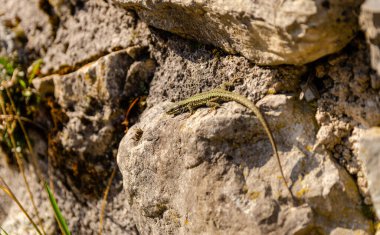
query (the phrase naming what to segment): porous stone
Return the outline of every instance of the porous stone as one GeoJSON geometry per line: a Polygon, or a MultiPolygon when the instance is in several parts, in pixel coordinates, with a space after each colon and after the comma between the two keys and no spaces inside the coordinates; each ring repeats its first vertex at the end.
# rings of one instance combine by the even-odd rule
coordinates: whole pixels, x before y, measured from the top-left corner
{"type": "Polygon", "coordinates": [[[61,8],[62,14],[72,7],[75,14],[62,15],[61,22],[57,29],[54,44],[51,46],[43,57],[44,65],[42,72],[43,74],[55,72],[65,73],[73,71],[79,67],[100,57],[111,52],[132,46],[147,46],[150,33],[145,23],[136,20],[133,14],[127,13],[122,9],[117,7],[113,2],[96,0],[84,1],[79,4],[70,5],[67,1],[59,1],[63,4],[53,3],[54,8],[61,8]]]}
{"type": "Polygon", "coordinates": [[[156,40],[151,50],[153,56],[156,60],[158,65],[151,83],[147,102],[148,106],[154,105],[167,100],[178,100],[186,98],[197,93],[217,87],[225,82],[231,82],[235,81],[235,89],[245,95],[256,101],[268,93],[272,94],[280,91],[284,93],[296,93],[302,76],[306,73],[306,66],[279,66],[271,68],[259,66],[252,63],[247,59],[242,56],[227,55],[217,50],[209,50],[207,46],[203,45],[199,45],[195,46],[185,39],[175,36],[166,37],[166,36],[155,32],[156,40]]]}
{"type": "Polygon", "coordinates": [[[7,52],[11,49],[18,53],[19,58],[27,57],[44,59],[40,74],[46,75],[54,73],[63,74],[74,71],[80,67],[109,53],[131,46],[147,46],[150,33],[145,22],[137,21],[133,13],[127,13],[111,1],[93,0],[89,1],[73,0],[52,0],[48,1],[30,0],[20,0],[16,1],[0,0],[1,7],[0,12],[0,45],[6,46],[0,50],[7,52]]]}
{"type": "Polygon", "coordinates": [[[316,120],[320,127],[317,136],[317,143],[331,152],[339,164],[345,167],[348,172],[355,178],[364,203],[370,205],[371,203],[366,176],[361,158],[358,153],[358,144],[360,139],[363,134],[362,131],[370,127],[380,125],[380,94],[375,88],[371,86],[371,77],[376,76],[375,72],[370,69],[369,52],[364,40],[354,40],[345,50],[338,54],[330,56],[326,61],[320,61],[317,65],[315,79],[323,85],[324,92],[321,93],[321,98],[317,100],[317,105],[316,120]]]}
{"type": "MultiPolygon", "coordinates": [[[[9,233],[16,234],[38,234],[28,219],[15,202],[2,190],[0,190],[1,205],[0,208],[0,227],[9,233]]],[[[26,165],[25,172],[29,186],[38,210],[41,221],[44,227],[44,231],[48,234],[54,234],[57,229],[53,211],[46,193],[43,189],[43,185],[39,181],[34,170],[30,165],[26,165]]],[[[36,224],[38,221],[35,211],[31,202],[30,196],[25,184],[24,180],[18,169],[6,164],[3,158],[0,162],[0,175],[18,200],[34,221],[36,224]]],[[[0,185],[3,186],[1,182],[0,185]]]]}
{"type": "Polygon", "coordinates": [[[146,93],[146,87],[155,69],[154,61],[145,56],[138,60],[133,60],[128,54],[128,50],[124,49],[107,55],[71,73],[64,75],[56,74],[41,78],[34,79],[33,84],[42,96],[53,96],[58,104],[55,108],[51,107],[53,119],[56,123],[51,125],[57,133],[49,139],[54,143],[53,154],[56,158],[53,163],[68,175],[64,178],[77,194],[91,196],[98,194],[104,190],[104,186],[98,182],[99,178],[107,177],[110,173],[111,160],[116,151],[118,142],[121,138],[124,131],[122,123],[125,118],[125,112],[128,102],[123,103],[122,101],[128,101],[128,97],[139,97],[146,93]],[[63,124],[63,128],[58,130],[60,124],[63,124]]]}
{"type": "Polygon", "coordinates": [[[199,1],[181,0],[150,1],[146,0],[115,0],[128,9],[134,9],[142,20],[155,27],[169,31],[176,34],[220,47],[229,53],[237,53],[241,54],[255,63],[263,65],[292,64],[304,64],[315,60],[325,55],[333,53],[344,47],[354,36],[358,29],[357,18],[361,1],[342,0],[318,1],[314,0],[300,1],[280,1],[276,0],[254,1],[247,0],[237,1],[232,0],[222,1],[198,0],[199,1]]]}
{"type": "MultiPolygon", "coordinates": [[[[35,88],[45,96],[54,96],[62,107],[49,108],[42,120],[47,123],[52,111],[62,112],[67,118],[49,142],[51,165],[57,159],[61,164],[52,169],[56,197],[73,234],[92,234],[98,231],[102,194],[113,166],[119,138],[124,130],[121,124],[127,104],[121,97],[148,95],[147,86],[153,73],[155,77],[150,86],[147,102],[149,108],[128,134],[120,147],[119,164],[122,169],[126,192],[122,191],[121,178],[118,174],[111,189],[105,215],[104,234],[196,233],[297,234],[371,234],[373,217],[364,214],[368,197],[366,174],[355,149],[358,128],[380,125],[379,76],[370,70],[368,52],[360,36],[342,52],[307,66],[291,66],[259,67],[241,56],[227,54],[217,49],[152,28],[137,19],[134,13],[119,9],[112,1],[52,0],[46,1],[0,0],[1,10],[0,42],[6,52],[20,50],[19,40],[45,62],[42,73],[60,73],[34,81],[35,88]],[[274,133],[288,180],[296,197],[300,198],[300,204],[293,205],[284,186],[269,142],[259,122],[247,110],[232,102],[225,104],[215,113],[203,108],[188,118],[188,114],[170,117],[163,113],[167,100],[176,101],[237,78],[236,91],[254,101],[261,100],[258,105],[265,115],[274,133]],[[321,97],[304,95],[311,103],[296,101],[305,72],[312,77],[321,97]],[[315,143],[315,136],[347,170],[343,169],[324,151],[313,154],[309,151],[315,143]],[[363,198],[358,197],[357,188],[348,173],[353,174],[363,198]],[[315,125],[315,107],[317,111],[316,121],[321,127],[319,134],[315,125]]],[[[356,25],[350,27],[354,18],[346,1],[339,1],[345,6],[340,8],[337,1],[282,1],[278,9],[272,8],[274,3],[266,1],[258,19],[251,15],[237,16],[237,11],[228,9],[220,16],[211,15],[221,9],[209,9],[193,4],[192,8],[208,10],[198,19],[202,27],[195,26],[212,34],[211,25],[224,26],[224,17],[232,15],[229,21],[234,27],[220,28],[223,45],[216,45],[234,53],[256,53],[265,59],[273,61],[306,61],[315,55],[314,49],[324,53],[337,44],[326,39],[337,40],[348,32],[339,27],[356,32],[356,25]],[[263,29],[276,12],[279,25],[269,24],[268,31],[262,48],[245,51],[234,41],[247,38],[239,25],[233,25],[243,18],[252,30],[263,29]],[[279,54],[262,55],[266,45],[272,46],[274,40],[284,44],[279,54]],[[273,33],[273,27],[283,33],[284,39],[273,33]],[[237,30],[235,39],[230,35],[232,28],[237,30]],[[306,14],[302,4],[310,4],[306,14]],[[339,13],[339,9],[348,10],[347,15],[339,13]],[[315,34],[310,25],[316,22],[315,34]],[[303,40],[311,40],[311,44],[302,44],[303,40]],[[326,18],[330,25],[322,24],[326,18]]],[[[10,233],[23,234],[34,232],[17,207],[0,192],[0,225],[10,233]]],[[[28,198],[19,173],[5,174],[0,165],[0,174],[6,177],[29,210],[28,198]]],[[[42,210],[49,211],[48,202],[28,172],[38,199],[37,204],[42,210]]],[[[44,217],[48,231],[59,231],[51,214],[47,212],[44,217]]],[[[143,19],[148,19],[148,9],[136,9],[143,19]]],[[[354,13],[361,1],[352,1],[352,9],[354,13]]],[[[175,8],[171,17],[184,11],[175,8]]],[[[348,38],[338,42],[341,48],[348,38]]],[[[152,6],[159,6],[158,1],[152,1],[152,6]]],[[[39,156],[48,155],[43,151],[39,151],[39,156]]],[[[240,2],[230,0],[236,7],[240,2]]],[[[171,22],[164,17],[162,22],[171,22]]],[[[178,33],[187,37],[194,36],[178,33]]],[[[201,32],[195,39],[201,38],[201,32]]]]}
{"type": "MultiPolygon", "coordinates": [[[[67,219],[72,234],[94,234],[99,233],[100,217],[103,201],[101,196],[95,200],[84,200],[80,197],[78,198],[70,187],[66,187],[62,181],[55,180],[56,188],[56,196],[60,206],[60,209],[67,219]]],[[[117,173],[109,192],[108,199],[104,208],[104,213],[102,234],[127,234],[136,235],[140,233],[137,230],[129,207],[127,203],[127,198],[122,188],[122,181],[119,173],[117,173]]]]}
{"type": "MultiPolygon", "coordinates": [[[[37,51],[42,54],[46,54],[46,51],[53,42],[55,34],[54,25],[50,15],[45,10],[43,7],[44,3],[38,0],[25,0],[15,1],[1,0],[0,3],[1,7],[0,12],[0,22],[9,29],[16,38],[21,38],[25,43],[26,41],[25,48],[19,45],[18,49],[22,49],[25,54],[25,49],[32,51],[37,51]]],[[[0,38],[9,37],[6,33],[5,35],[0,34],[0,38]]]]}
{"type": "Polygon", "coordinates": [[[380,174],[379,170],[380,166],[380,127],[374,127],[365,131],[361,136],[359,143],[359,157],[363,162],[365,167],[364,168],[368,180],[368,184],[369,190],[378,218],[380,218],[380,184],[379,182],[380,174]]]}
{"type": "Polygon", "coordinates": [[[10,29],[6,27],[2,24],[0,24],[0,55],[3,56],[7,55],[9,57],[13,55],[16,48],[16,36],[10,29]]]}
{"type": "Polygon", "coordinates": [[[42,95],[53,94],[65,114],[69,119],[60,135],[61,141],[65,150],[87,155],[103,155],[108,151],[112,141],[114,141],[115,124],[123,116],[120,101],[124,96],[137,96],[142,94],[142,89],[152,76],[155,69],[155,64],[153,60],[149,59],[144,59],[140,61],[134,61],[128,54],[126,49],[120,51],[111,53],[88,65],[84,66],[75,72],[64,75],[57,74],[46,77],[35,79],[33,83],[37,90],[42,95]]]}
{"type": "Polygon", "coordinates": [[[121,97],[126,80],[128,69],[133,62],[124,49],[123,51],[115,52],[101,58],[95,62],[85,66],[75,72],[64,75],[54,75],[54,95],[57,101],[69,119],[60,135],[63,148],[68,151],[73,151],[79,154],[92,155],[104,155],[109,148],[113,140],[113,134],[115,131],[114,124],[121,114],[121,110],[115,110],[121,97]]]}
{"type": "MultiPolygon", "coordinates": [[[[380,2],[376,0],[367,0],[362,4],[361,8],[360,21],[361,27],[365,33],[367,41],[370,47],[371,63],[372,68],[376,70],[379,77],[380,75],[380,47],[379,49],[380,43],[380,2]]],[[[379,78],[376,79],[379,80],[379,78]]]]}
{"type": "Polygon", "coordinates": [[[270,110],[265,115],[277,141],[284,171],[294,193],[299,200],[299,204],[293,204],[280,175],[269,141],[260,123],[241,106],[232,102],[225,104],[213,113],[206,109],[197,110],[193,115],[184,114],[174,117],[164,114],[169,102],[159,103],[143,113],[139,123],[132,127],[120,144],[117,160],[123,176],[124,186],[138,230],[145,234],[198,234],[204,232],[212,234],[219,233],[234,234],[309,234],[316,232],[327,234],[372,234],[372,222],[362,214],[361,201],[355,183],[341,167],[333,162],[327,152],[315,153],[307,152],[313,144],[310,140],[314,138],[317,128],[314,124],[312,111],[292,97],[284,95],[270,95],[258,102],[260,109],[270,110]]]}
{"type": "MultiPolygon", "coordinates": [[[[318,100],[318,112],[322,112],[321,117],[316,119],[321,126],[330,125],[333,118],[338,122],[351,122],[352,125],[360,124],[367,127],[380,125],[380,95],[379,91],[371,87],[371,76],[375,74],[371,69],[369,63],[368,51],[366,45],[361,40],[356,40],[352,42],[347,50],[335,55],[330,56],[326,62],[321,62],[320,65],[323,66],[326,73],[320,81],[326,84],[324,87],[325,91],[318,100]]],[[[347,130],[352,127],[343,127],[347,130]]]]}

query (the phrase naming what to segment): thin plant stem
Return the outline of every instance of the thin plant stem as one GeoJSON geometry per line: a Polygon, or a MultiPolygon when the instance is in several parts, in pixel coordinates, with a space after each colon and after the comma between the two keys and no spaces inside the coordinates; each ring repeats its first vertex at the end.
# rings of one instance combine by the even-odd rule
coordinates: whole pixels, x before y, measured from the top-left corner
{"type": "MultiPolygon", "coordinates": [[[[32,162],[33,166],[37,173],[37,175],[41,183],[45,182],[43,180],[43,179],[42,175],[38,166],[37,158],[34,153],[29,139],[25,128],[21,120],[18,117],[20,116],[17,114],[17,110],[12,98],[12,97],[8,89],[6,87],[5,89],[6,93],[10,102],[12,109],[15,115],[17,121],[24,135],[29,151],[32,157],[32,162]]],[[[15,72],[17,71],[16,69],[15,72]]]]}
{"type": "MultiPolygon", "coordinates": [[[[44,235],[46,234],[42,225],[42,221],[40,217],[35,203],[34,198],[32,193],[27,179],[25,173],[25,169],[23,164],[22,155],[17,151],[17,147],[16,142],[13,135],[13,130],[7,128],[10,139],[11,140],[12,148],[14,152],[16,159],[18,165],[28,192],[30,198],[32,203],[32,205],[38,219],[38,222],[42,230],[44,235]]],[[[4,99],[2,95],[0,95],[0,105],[3,113],[6,114],[5,104],[4,99]]],[[[8,90],[9,89],[5,89],[7,93],[9,99],[13,110],[16,114],[16,109],[12,99],[8,90]]],[[[11,126],[8,121],[6,126],[11,126]]]]}
{"type": "Polygon", "coordinates": [[[104,192],[101,208],[100,215],[99,226],[99,230],[98,234],[101,235],[102,235],[103,226],[103,222],[104,218],[105,210],[107,202],[109,191],[111,187],[114,177],[116,173],[117,167],[115,166],[112,172],[110,177],[106,188],[104,192]]]}
{"type": "Polygon", "coordinates": [[[27,118],[22,116],[16,115],[5,114],[1,114],[0,116],[0,120],[10,121],[19,119],[24,122],[28,122],[28,123],[32,124],[41,129],[43,129],[45,128],[38,124],[37,124],[30,119],[27,118]]]}
{"type": "Polygon", "coordinates": [[[1,233],[0,234],[4,233],[4,235],[10,235],[0,226],[1,233]]]}
{"type": "Polygon", "coordinates": [[[28,219],[31,223],[35,229],[38,233],[39,235],[43,235],[42,234],[35,222],[34,222],[25,209],[21,204],[9,187],[0,175],[0,189],[1,189],[16,203],[28,219]]]}

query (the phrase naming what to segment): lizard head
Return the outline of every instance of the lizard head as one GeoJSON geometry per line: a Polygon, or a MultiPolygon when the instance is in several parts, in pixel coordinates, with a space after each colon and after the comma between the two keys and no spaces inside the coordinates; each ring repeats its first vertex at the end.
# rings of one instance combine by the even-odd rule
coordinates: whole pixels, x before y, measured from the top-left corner
{"type": "Polygon", "coordinates": [[[169,105],[166,109],[165,107],[165,112],[170,115],[174,114],[175,115],[179,114],[184,112],[186,108],[181,105],[180,105],[176,103],[169,105]]]}

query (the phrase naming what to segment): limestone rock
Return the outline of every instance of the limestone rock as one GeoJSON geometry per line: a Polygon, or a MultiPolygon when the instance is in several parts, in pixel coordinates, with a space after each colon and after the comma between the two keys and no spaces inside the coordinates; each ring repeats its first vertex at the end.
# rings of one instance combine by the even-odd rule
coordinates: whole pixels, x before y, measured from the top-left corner
{"type": "MultiPolygon", "coordinates": [[[[377,70],[377,73],[380,77],[380,47],[379,49],[380,43],[380,26],[379,28],[380,20],[380,2],[376,0],[366,0],[361,8],[361,12],[360,19],[361,27],[364,31],[368,42],[370,46],[371,61],[371,65],[373,69],[377,70]]],[[[380,88],[379,84],[377,88],[380,88]]],[[[376,79],[379,80],[379,78],[376,79]]]]}
{"type": "Polygon", "coordinates": [[[14,52],[16,48],[16,36],[10,29],[6,27],[2,24],[0,24],[0,55],[2,56],[6,55],[11,56],[14,52]]]}
{"type": "MultiPolygon", "coordinates": [[[[69,225],[72,234],[96,234],[99,230],[99,218],[102,205],[102,197],[100,197],[95,200],[83,200],[83,198],[78,198],[70,187],[66,187],[63,182],[56,180],[56,196],[60,203],[61,210],[68,220],[69,225]]],[[[111,187],[105,210],[103,228],[103,234],[128,234],[135,235],[139,234],[136,228],[128,205],[126,196],[122,189],[122,182],[118,172],[111,187]]]]}
{"type": "MultiPolygon", "coordinates": [[[[98,200],[84,200],[76,196],[71,189],[58,179],[54,177],[54,194],[61,211],[67,222],[72,234],[93,234],[99,230],[99,216],[101,209],[102,201],[100,197],[98,200]]],[[[103,234],[139,234],[135,227],[134,223],[129,210],[125,195],[122,190],[121,180],[118,174],[111,187],[105,212],[103,228],[103,234]]],[[[1,200],[0,209],[0,224],[2,228],[10,234],[37,234],[34,228],[16,204],[0,189],[0,196],[1,200]]],[[[47,234],[61,234],[54,217],[53,211],[50,205],[47,195],[43,189],[43,185],[39,184],[35,173],[32,168],[28,165],[26,173],[39,213],[43,220],[42,223],[47,234]]],[[[35,218],[35,214],[27,191],[22,177],[18,170],[4,164],[0,160],[0,174],[14,193],[24,207],[33,218],[35,218]]]]}
{"type": "Polygon", "coordinates": [[[365,167],[364,167],[368,181],[369,191],[378,217],[380,217],[380,181],[379,183],[380,174],[379,170],[380,164],[380,127],[374,127],[367,130],[363,134],[360,140],[359,151],[359,157],[363,162],[365,167]]]}
{"type": "MultiPolygon", "coordinates": [[[[135,60],[130,57],[127,48],[107,55],[71,73],[64,75],[56,74],[41,78],[34,79],[33,84],[42,96],[53,95],[58,105],[54,111],[60,110],[54,118],[64,126],[50,139],[55,145],[53,154],[56,158],[54,164],[67,174],[65,178],[77,193],[84,197],[97,195],[104,190],[104,185],[99,183],[98,180],[109,176],[113,158],[125,127],[121,124],[125,118],[125,110],[128,105],[128,97],[138,97],[145,94],[147,85],[155,69],[155,62],[144,55],[142,59],[135,60]]],[[[57,128],[56,124],[52,123],[50,128],[57,128]]]]}
{"type": "Polygon", "coordinates": [[[108,55],[89,65],[83,67],[77,71],[63,76],[57,75],[54,76],[54,94],[58,103],[63,109],[69,119],[61,135],[61,141],[65,150],[90,155],[94,154],[103,155],[109,148],[113,139],[113,134],[115,131],[113,124],[119,117],[115,109],[123,92],[123,87],[125,83],[128,67],[134,62],[125,51],[119,51],[108,55]]]}
{"type": "Polygon", "coordinates": [[[302,76],[306,73],[306,66],[288,66],[266,67],[259,66],[252,63],[247,59],[241,56],[229,55],[223,55],[218,51],[210,50],[204,45],[194,46],[186,40],[177,36],[168,37],[162,36],[156,38],[155,46],[152,49],[153,56],[157,61],[158,66],[153,79],[150,84],[149,95],[147,99],[148,106],[154,105],[167,100],[173,101],[183,99],[200,92],[205,91],[218,86],[225,82],[236,81],[235,89],[255,101],[261,98],[271,91],[275,93],[278,91],[285,93],[296,93],[302,76]]]}
{"type": "Polygon", "coordinates": [[[292,64],[304,64],[315,60],[325,55],[333,53],[344,47],[354,36],[357,29],[357,15],[359,11],[360,1],[344,0],[317,1],[313,0],[301,1],[279,1],[275,0],[267,1],[234,0],[220,1],[201,0],[197,1],[181,0],[150,1],[144,0],[114,0],[127,8],[136,10],[140,18],[155,27],[169,31],[176,34],[220,47],[229,53],[237,53],[241,54],[255,63],[263,65],[292,64]]]}
{"type": "MultiPolygon", "coordinates": [[[[107,54],[131,46],[147,46],[150,33],[145,23],[136,20],[133,14],[127,13],[111,1],[94,0],[90,1],[72,0],[49,0],[44,1],[34,0],[0,0],[0,38],[0,46],[6,46],[7,53],[11,47],[21,51],[19,57],[24,59],[27,53],[35,58],[42,58],[44,63],[41,72],[45,75],[55,73],[63,74],[74,71],[78,68],[107,54]],[[20,45],[15,48],[14,44],[18,43],[17,38],[27,45],[20,45]],[[8,31],[3,30],[4,26],[8,31]]],[[[0,53],[5,49],[1,48],[0,53]]]]}
{"type": "MultiPolygon", "coordinates": [[[[131,46],[137,45],[141,46],[146,45],[149,37],[149,31],[145,23],[138,21],[130,14],[126,14],[124,10],[107,1],[94,0],[92,1],[84,1],[80,4],[76,4],[74,10],[75,14],[65,15],[58,27],[56,33],[55,42],[48,50],[46,54],[43,58],[45,64],[43,68],[43,73],[61,72],[72,71],[85,64],[108,53],[131,46]]],[[[61,7],[62,15],[66,10],[72,6],[65,1],[61,1],[62,5],[54,4],[55,9],[61,7]]]]}
{"type": "Polygon", "coordinates": [[[132,127],[120,144],[117,160],[123,176],[124,185],[138,230],[144,234],[197,234],[201,233],[250,234],[309,234],[316,232],[327,234],[372,234],[372,222],[362,214],[359,194],[353,181],[341,167],[334,163],[326,152],[312,154],[307,150],[314,144],[309,141],[314,138],[317,128],[314,124],[312,111],[303,104],[288,95],[265,96],[258,104],[261,110],[265,107],[270,110],[265,115],[277,141],[284,170],[293,192],[300,199],[299,204],[293,204],[283,183],[270,144],[260,123],[241,106],[233,102],[229,102],[214,112],[206,109],[197,110],[193,115],[184,114],[174,117],[166,115],[164,110],[169,105],[167,102],[158,104],[143,113],[139,123],[132,127]]]}
{"type": "Polygon", "coordinates": [[[69,120],[61,134],[61,140],[66,151],[72,151],[83,154],[95,155],[102,155],[109,150],[111,143],[114,139],[114,123],[118,121],[122,113],[120,102],[123,96],[137,96],[141,93],[140,89],[147,83],[153,74],[155,67],[155,63],[151,59],[135,61],[128,55],[127,50],[122,50],[107,55],[90,64],[84,66],[75,72],[64,75],[53,75],[33,80],[33,85],[41,95],[45,95],[53,93],[58,103],[68,117],[69,120]]]}
{"type": "Polygon", "coordinates": [[[349,50],[329,57],[327,62],[322,65],[325,71],[325,76],[319,80],[326,84],[325,88],[327,92],[323,93],[318,101],[319,110],[324,111],[323,118],[319,121],[320,126],[325,124],[329,125],[332,121],[343,122],[347,122],[347,119],[351,119],[360,124],[366,127],[376,126],[380,125],[380,92],[371,86],[371,76],[376,74],[371,70],[369,63],[369,58],[367,48],[363,41],[355,40],[350,45],[349,50]]]}
{"type": "MultiPolygon", "coordinates": [[[[0,209],[0,222],[1,228],[8,232],[14,234],[38,234],[24,214],[15,202],[8,197],[1,189],[0,191],[1,204],[0,209]]],[[[57,228],[53,212],[48,197],[38,179],[32,167],[26,165],[26,173],[28,182],[35,201],[38,208],[46,234],[54,234],[57,228]]],[[[36,215],[34,210],[22,176],[16,169],[6,165],[3,158],[0,162],[0,174],[22,205],[33,219],[37,223],[36,215]]]]}
{"type": "MultiPolygon", "coordinates": [[[[54,24],[49,14],[45,10],[43,4],[38,0],[25,0],[15,1],[1,0],[0,3],[1,7],[0,12],[0,22],[10,29],[18,37],[26,41],[26,46],[28,50],[38,51],[42,54],[46,53],[46,51],[53,42],[55,33],[54,28],[54,24]]],[[[0,35],[0,37],[7,37],[7,35],[0,35]]]]}
{"type": "Polygon", "coordinates": [[[343,51],[335,55],[331,55],[326,61],[320,61],[316,66],[315,81],[322,83],[325,90],[317,101],[317,105],[316,120],[320,127],[317,136],[317,143],[330,151],[338,163],[346,168],[346,169],[356,180],[365,204],[371,205],[365,173],[362,161],[358,153],[358,145],[363,129],[380,125],[380,93],[372,86],[371,81],[373,76],[377,77],[375,73],[370,67],[370,63],[369,52],[364,40],[355,40],[343,51]]]}

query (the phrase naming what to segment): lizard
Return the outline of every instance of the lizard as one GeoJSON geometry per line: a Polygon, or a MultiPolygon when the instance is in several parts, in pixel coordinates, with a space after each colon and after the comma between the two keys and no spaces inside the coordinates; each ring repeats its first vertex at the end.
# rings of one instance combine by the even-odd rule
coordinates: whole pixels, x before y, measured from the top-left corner
{"type": "Polygon", "coordinates": [[[281,163],[277,148],[277,146],[272,133],[268,125],[266,120],[257,107],[250,100],[243,96],[237,93],[229,91],[223,88],[215,88],[208,91],[196,94],[195,95],[181,101],[175,103],[166,110],[166,113],[176,115],[188,111],[192,114],[196,108],[203,106],[213,107],[215,108],[219,107],[219,103],[225,102],[234,101],[249,109],[258,119],[262,125],[270,141],[273,151],[275,154],[281,175],[284,183],[289,193],[293,200],[296,200],[286,180],[281,163]]]}

